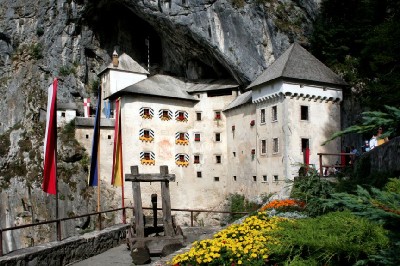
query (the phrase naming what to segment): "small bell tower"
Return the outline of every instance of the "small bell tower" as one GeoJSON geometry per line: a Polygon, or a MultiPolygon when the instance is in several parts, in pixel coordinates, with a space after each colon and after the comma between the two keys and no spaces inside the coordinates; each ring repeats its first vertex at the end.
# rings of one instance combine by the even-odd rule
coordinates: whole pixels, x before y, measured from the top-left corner
{"type": "Polygon", "coordinates": [[[119,64],[119,56],[117,52],[116,51],[115,49],[112,56],[112,61],[113,67],[117,68],[119,64]]]}

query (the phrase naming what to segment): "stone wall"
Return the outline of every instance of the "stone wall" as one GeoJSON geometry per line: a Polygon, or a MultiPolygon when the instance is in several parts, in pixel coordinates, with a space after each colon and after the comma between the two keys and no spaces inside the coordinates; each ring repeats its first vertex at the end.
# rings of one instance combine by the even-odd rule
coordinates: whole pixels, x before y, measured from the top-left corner
{"type": "Polygon", "coordinates": [[[79,236],[71,237],[58,242],[52,242],[24,249],[20,249],[0,257],[0,266],[12,266],[17,265],[21,266],[50,265],[55,266],[62,265],[66,265],[70,263],[80,261],[101,253],[111,248],[121,245],[126,240],[126,229],[130,226],[127,224],[120,224],[101,230],[103,231],[96,231],[79,236]]]}

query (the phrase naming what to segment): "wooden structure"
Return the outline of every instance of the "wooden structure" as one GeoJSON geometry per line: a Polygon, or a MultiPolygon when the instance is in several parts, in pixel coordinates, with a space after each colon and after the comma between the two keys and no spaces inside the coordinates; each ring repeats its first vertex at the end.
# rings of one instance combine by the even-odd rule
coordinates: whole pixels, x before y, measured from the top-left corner
{"type": "MultiPolygon", "coordinates": [[[[170,181],[175,181],[175,174],[168,174],[168,166],[160,166],[160,173],[154,174],[139,174],[138,166],[131,166],[131,174],[125,174],[125,182],[132,182],[132,186],[134,202],[135,221],[134,225],[135,233],[128,241],[128,245],[131,249],[131,255],[134,263],[138,265],[148,261],[150,258],[150,254],[161,254],[166,255],[182,247],[183,241],[183,235],[178,233],[182,231],[174,226],[172,219],[169,184],[170,181]],[[145,227],[142,203],[140,182],[161,182],[162,217],[163,231],[164,233],[162,237],[158,235],[157,217],[155,214],[153,224],[156,235],[157,236],[149,237],[145,234],[145,227]]],[[[152,196],[152,204],[154,199],[155,193],[152,196]]]]}

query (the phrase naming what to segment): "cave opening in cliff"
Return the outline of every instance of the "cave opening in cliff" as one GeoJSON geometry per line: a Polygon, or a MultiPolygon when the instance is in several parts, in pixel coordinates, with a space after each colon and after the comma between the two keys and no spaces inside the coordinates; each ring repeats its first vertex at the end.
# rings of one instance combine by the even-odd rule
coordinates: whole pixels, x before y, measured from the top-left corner
{"type": "Polygon", "coordinates": [[[100,42],[100,47],[107,50],[110,57],[115,49],[118,54],[126,53],[147,70],[150,63],[150,75],[161,73],[184,77],[188,79],[199,79],[232,78],[229,72],[210,52],[207,48],[203,47],[190,36],[185,28],[180,28],[165,21],[156,20],[152,22],[149,22],[135,14],[128,6],[117,2],[106,1],[96,5],[91,4],[84,17],[100,42]]]}
{"type": "Polygon", "coordinates": [[[87,15],[87,19],[95,34],[98,38],[100,42],[100,46],[108,51],[110,57],[115,49],[118,54],[126,53],[147,70],[149,61],[151,72],[158,72],[162,62],[162,48],[160,38],[155,30],[147,22],[140,18],[125,6],[118,3],[110,3],[92,10],[87,15]]]}

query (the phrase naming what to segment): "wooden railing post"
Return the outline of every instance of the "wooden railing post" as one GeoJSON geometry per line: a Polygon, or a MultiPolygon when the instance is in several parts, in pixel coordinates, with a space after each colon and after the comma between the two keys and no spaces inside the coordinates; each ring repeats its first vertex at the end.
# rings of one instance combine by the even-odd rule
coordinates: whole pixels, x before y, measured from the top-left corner
{"type": "Polygon", "coordinates": [[[320,177],[323,176],[323,172],[322,161],[322,154],[319,154],[319,158],[320,170],[320,177]]]}
{"type": "Polygon", "coordinates": [[[57,235],[57,241],[61,241],[61,221],[59,219],[56,221],[57,235]]]}
{"type": "Polygon", "coordinates": [[[2,241],[2,234],[3,232],[0,228],[0,257],[3,256],[3,252],[2,241]]]}
{"type": "Polygon", "coordinates": [[[191,213],[191,227],[195,226],[194,225],[194,215],[193,211],[189,212],[191,213]]]}
{"type": "Polygon", "coordinates": [[[101,217],[101,213],[99,213],[98,216],[99,231],[100,230],[102,230],[102,224],[101,217]]]}

